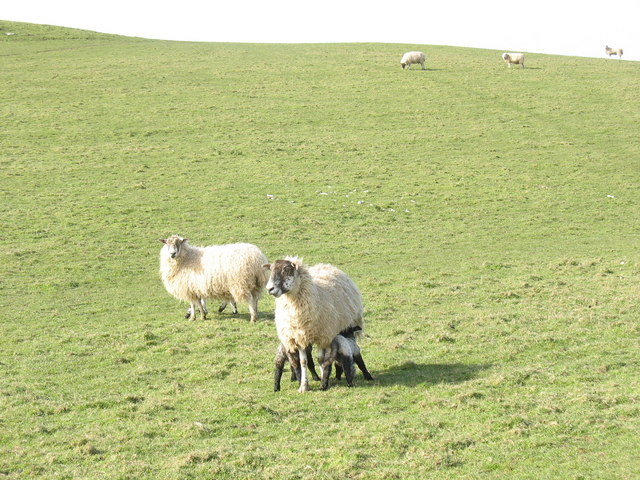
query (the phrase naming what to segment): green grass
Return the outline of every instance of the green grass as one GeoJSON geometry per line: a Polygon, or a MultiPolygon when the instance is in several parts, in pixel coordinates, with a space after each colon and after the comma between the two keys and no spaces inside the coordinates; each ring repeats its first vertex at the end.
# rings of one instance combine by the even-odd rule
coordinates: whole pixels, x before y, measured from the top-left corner
{"type": "Polygon", "coordinates": [[[484,478],[625,479],[637,477],[640,421],[639,340],[640,68],[639,63],[527,54],[527,69],[507,68],[496,51],[424,45],[429,71],[401,71],[399,56],[416,45],[360,44],[300,45],[215,44],[154,41],[0,21],[0,192],[0,478],[123,478],[419,479],[484,478]],[[347,389],[343,381],[322,393],[316,383],[302,396],[287,379],[278,395],[272,392],[273,358],[277,344],[271,297],[260,300],[260,321],[250,325],[245,304],[238,315],[212,315],[211,321],[190,323],[181,318],[186,308],[166,293],[158,277],[158,238],[177,232],[196,245],[242,241],[258,244],[271,261],[289,254],[303,255],[308,263],[331,262],[346,271],[359,285],[366,303],[367,338],[360,345],[375,380],[347,389]]]}

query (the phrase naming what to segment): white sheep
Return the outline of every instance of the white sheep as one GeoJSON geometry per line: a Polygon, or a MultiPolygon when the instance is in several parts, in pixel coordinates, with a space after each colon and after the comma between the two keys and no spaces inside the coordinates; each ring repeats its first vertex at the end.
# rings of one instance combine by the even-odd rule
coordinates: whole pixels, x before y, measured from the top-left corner
{"type": "Polygon", "coordinates": [[[503,53],[502,56],[503,60],[507,63],[510,69],[512,64],[520,64],[524,69],[524,54],[522,53],[503,53]]]}
{"type": "Polygon", "coordinates": [[[608,46],[605,46],[605,52],[610,58],[612,55],[616,55],[620,58],[622,57],[623,53],[623,49],[619,48],[612,48],[608,46]]]}
{"type": "Polygon", "coordinates": [[[348,328],[357,326],[364,330],[362,297],[355,283],[343,272],[332,265],[320,264],[310,267],[304,264],[302,260],[296,257],[289,257],[264,266],[272,271],[267,285],[268,292],[275,297],[275,322],[278,336],[286,351],[298,354],[300,362],[299,392],[308,391],[308,384],[306,371],[307,363],[306,347],[313,344],[318,346],[322,355],[324,350],[331,348],[332,341],[342,331],[348,328]]]}
{"type": "Polygon", "coordinates": [[[232,305],[233,313],[237,313],[236,302],[240,301],[248,303],[252,323],[257,319],[257,304],[268,277],[263,265],[268,259],[254,244],[240,243],[202,247],[190,246],[187,239],[174,235],[166,239],[159,239],[164,245],[160,252],[160,274],[165,287],[170,294],[179,299],[191,303],[186,317],[194,321],[196,314],[196,304],[198,304],[204,321],[207,315],[206,298],[213,298],[222,300],[219,312],[223,311],[229,301],[232,305]]]}
{"type": "Polygon", "coordinates": [[[420,64],[423,70],[425,70],[425,53],[418,51],[411,51],[404,54],[400,62],[402,69],[411,69],[411,64],[420,64]]]}

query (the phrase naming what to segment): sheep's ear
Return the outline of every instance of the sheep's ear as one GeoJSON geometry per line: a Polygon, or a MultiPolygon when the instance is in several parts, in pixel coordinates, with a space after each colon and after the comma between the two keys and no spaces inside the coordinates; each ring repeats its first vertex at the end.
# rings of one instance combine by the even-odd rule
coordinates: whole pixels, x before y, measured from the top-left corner
{"type": "Polygon", "coordinates": [[[160,240],[158,241],[164,244],[166,244],[166,239],[161,238],[157,240],[160,240]]]}
{"type": "Polygon", "coordinates": [[[271,264],[264,264],[263,263],[262,268],[267,269],[271,270],[269,269],[271,269],[271,264]]]}

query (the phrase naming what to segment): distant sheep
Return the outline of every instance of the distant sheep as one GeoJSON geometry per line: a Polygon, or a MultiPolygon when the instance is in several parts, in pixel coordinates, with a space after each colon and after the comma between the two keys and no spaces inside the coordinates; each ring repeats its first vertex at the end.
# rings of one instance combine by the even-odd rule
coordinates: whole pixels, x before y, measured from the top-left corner
{"type": "Polygon", "coordinates": [[[237,313],[236,302],[240,301],[248,303],[252,323],[257,319],[257,304],[268,277],[263,265],[268,260],[255,244],[242,243],[197,247],[187,244],[188,240],[177,235],[165,239],[159,239],[164,245],[160,252],[160,274],[165,287],[170,294],[179,299],[191,303],[186,318],[194,321],[196,314],[196,304],[198,304],[204,321],[207,315],[206,298],[212,298],[223,300],[219,311],[223,311],[229,301],[232,305],[235,314],[237,313]]]}
{"type": "Polygon", "coordinates": [[[522,53],[503,53],[502,56],[503,60],[507,63],[510,69],[512,64],[520,64],[524,69],[524,54],[522,53]]]}
{"type": "Polygon", "coordinates": [[[425,60],[426,58],[424,53],[419,51],[412,51],[404,54],[400,62],[402,69],[411,69],[411,64],[420,64],[423,70],[425,70],[425,60]]]}
{"type": "Polygon", "coordinates": [[[361,295],[355,283],[343,272],[332,265],[320,264],[310,267],[304,264],[302,260],[296,257],[289,257],[264,266],[272,271],[267,286],[268,293],[275,297],[275,322],[278,336],[286,351],[293,354],[297,352],[300,362],[299,392],[308,391],[306,350],[309,345],[318,345],[321,354],[330,347],[335,337],[342,331],[348,328],[357,326],[364,330],[363,308],[361,295]]]}
{"type": "Polygon", "coordinates": [[[616,55],[620,58],[622,57],[623,53],[623,49],[619,48],[610,48],[609,46],[605,46],[605,52],[610,58],[612,55],[616,55]]]}

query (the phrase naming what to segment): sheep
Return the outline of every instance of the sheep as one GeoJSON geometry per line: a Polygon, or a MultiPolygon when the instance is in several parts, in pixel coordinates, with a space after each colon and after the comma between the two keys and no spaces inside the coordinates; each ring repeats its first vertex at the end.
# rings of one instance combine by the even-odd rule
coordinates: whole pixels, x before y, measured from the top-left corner
{"type": "Polygon", "coordinates": [[[605,52],[610,58],[612,55],[616,55],[620,58],[622,57],[623,53],[623,49],[619,48],[610,48],[609,46],[605,46],[605,52]]]}
{"type": "Polygon", "coordinates": [[[524,69],[524,54],[522,53],[503,53],[502,56],[503,60],[507,63],[510,69],[512,64],[520,64],[524,69]]]}
{"type": "Polygon", "coordinates": [[[185,318],[196,320],[196,304],[198,304],[204,321],[207,315],[206,298],[214,298],[222,301],[218,312],[223,311],[229,301],[232,305],[233,313],[237,313],[236,301],[248,302],[251,322],[255,322],[257,318],[257,304],[269,275],[262,265],[268,260],[256,245],[240,243],[202,247],[191,246],[186,238],[174,235],[166,239],[158,239],[164,244],[160,252],[160,275],[168,293],[179,299],[191,303],[185,318]]]}
{"type": "MultiPolygon", "coordinates": [[[[336,379],[341,379],[342,373],[346,374],[347,385],[351,388],[355,373],[354,360],[362,372],[366,380],[374,380],[367,369],[362,358],[359,347],[356,342],[354,333],[362,329],[357,326],[342,331],[332,342],[331,349],[325,351],[323,357],[318,359],[322,363],[335,363],[336,373],[336,379]]],[[[297,380],[300,376],[300,364],[297,356],[287,351],[281,342],[276,353],[275,361],[274,392],[280,391],[282,373],[286,361],[290,361],[291,369],[291,381],[297,380]]],[[[308,367],[314,380],[319,381],[321,380],[316,371],[312,353],[312,344],[305,349],[308,362],[308,367]]],[[[323,379],[327,388],[331,369],[323,369],[323,379]]]]}
{"type": "Polygon", "coordinates": [[[364,324],[362,298],[357,286],[344,272],[329,264],[319,264],[309,267],[299,257],[288,257],[263,266],[272,272],[266,287],[269,294],[275,297],[275,323],[278,336],[285,350],[293,355],[297,352],[300,362],[299,393],[309,390],[306,372],[307,362],[306,348],[313,344],[318,346],[321,353],[330,348],[335,337],[342,331],[351,327],[358,326],[363,332],[364,324]]]}
{"type": "Polygon", "coordinates": [[[328,379],[331,372],[331,363],[334,362],[336,369],[336,379],[340,379],[343,372],[345,373],[347,385],[352,388],[355,374],[355,369],[354,362],[360,369],[365,379],[369,381],[374,380],[367,368],[362,357],[360,349],[356,341],[354,333],[360,329],[359,327],[354,327],[340,333],[334,340],[330,351],[330,355],[318,360],[323,365],[323,379],[328,379]],[[329,368],[326,372],[324,368],[329,368]]]}
{"type": "Polygon", "coordinates": [[[410,69],[412,64],[421,64],[422,70],[426,70],[425,65],[425,53],[418,51],[411,51],[404,54],[400,62],[403,71],[405,68],[410,69]]]}

